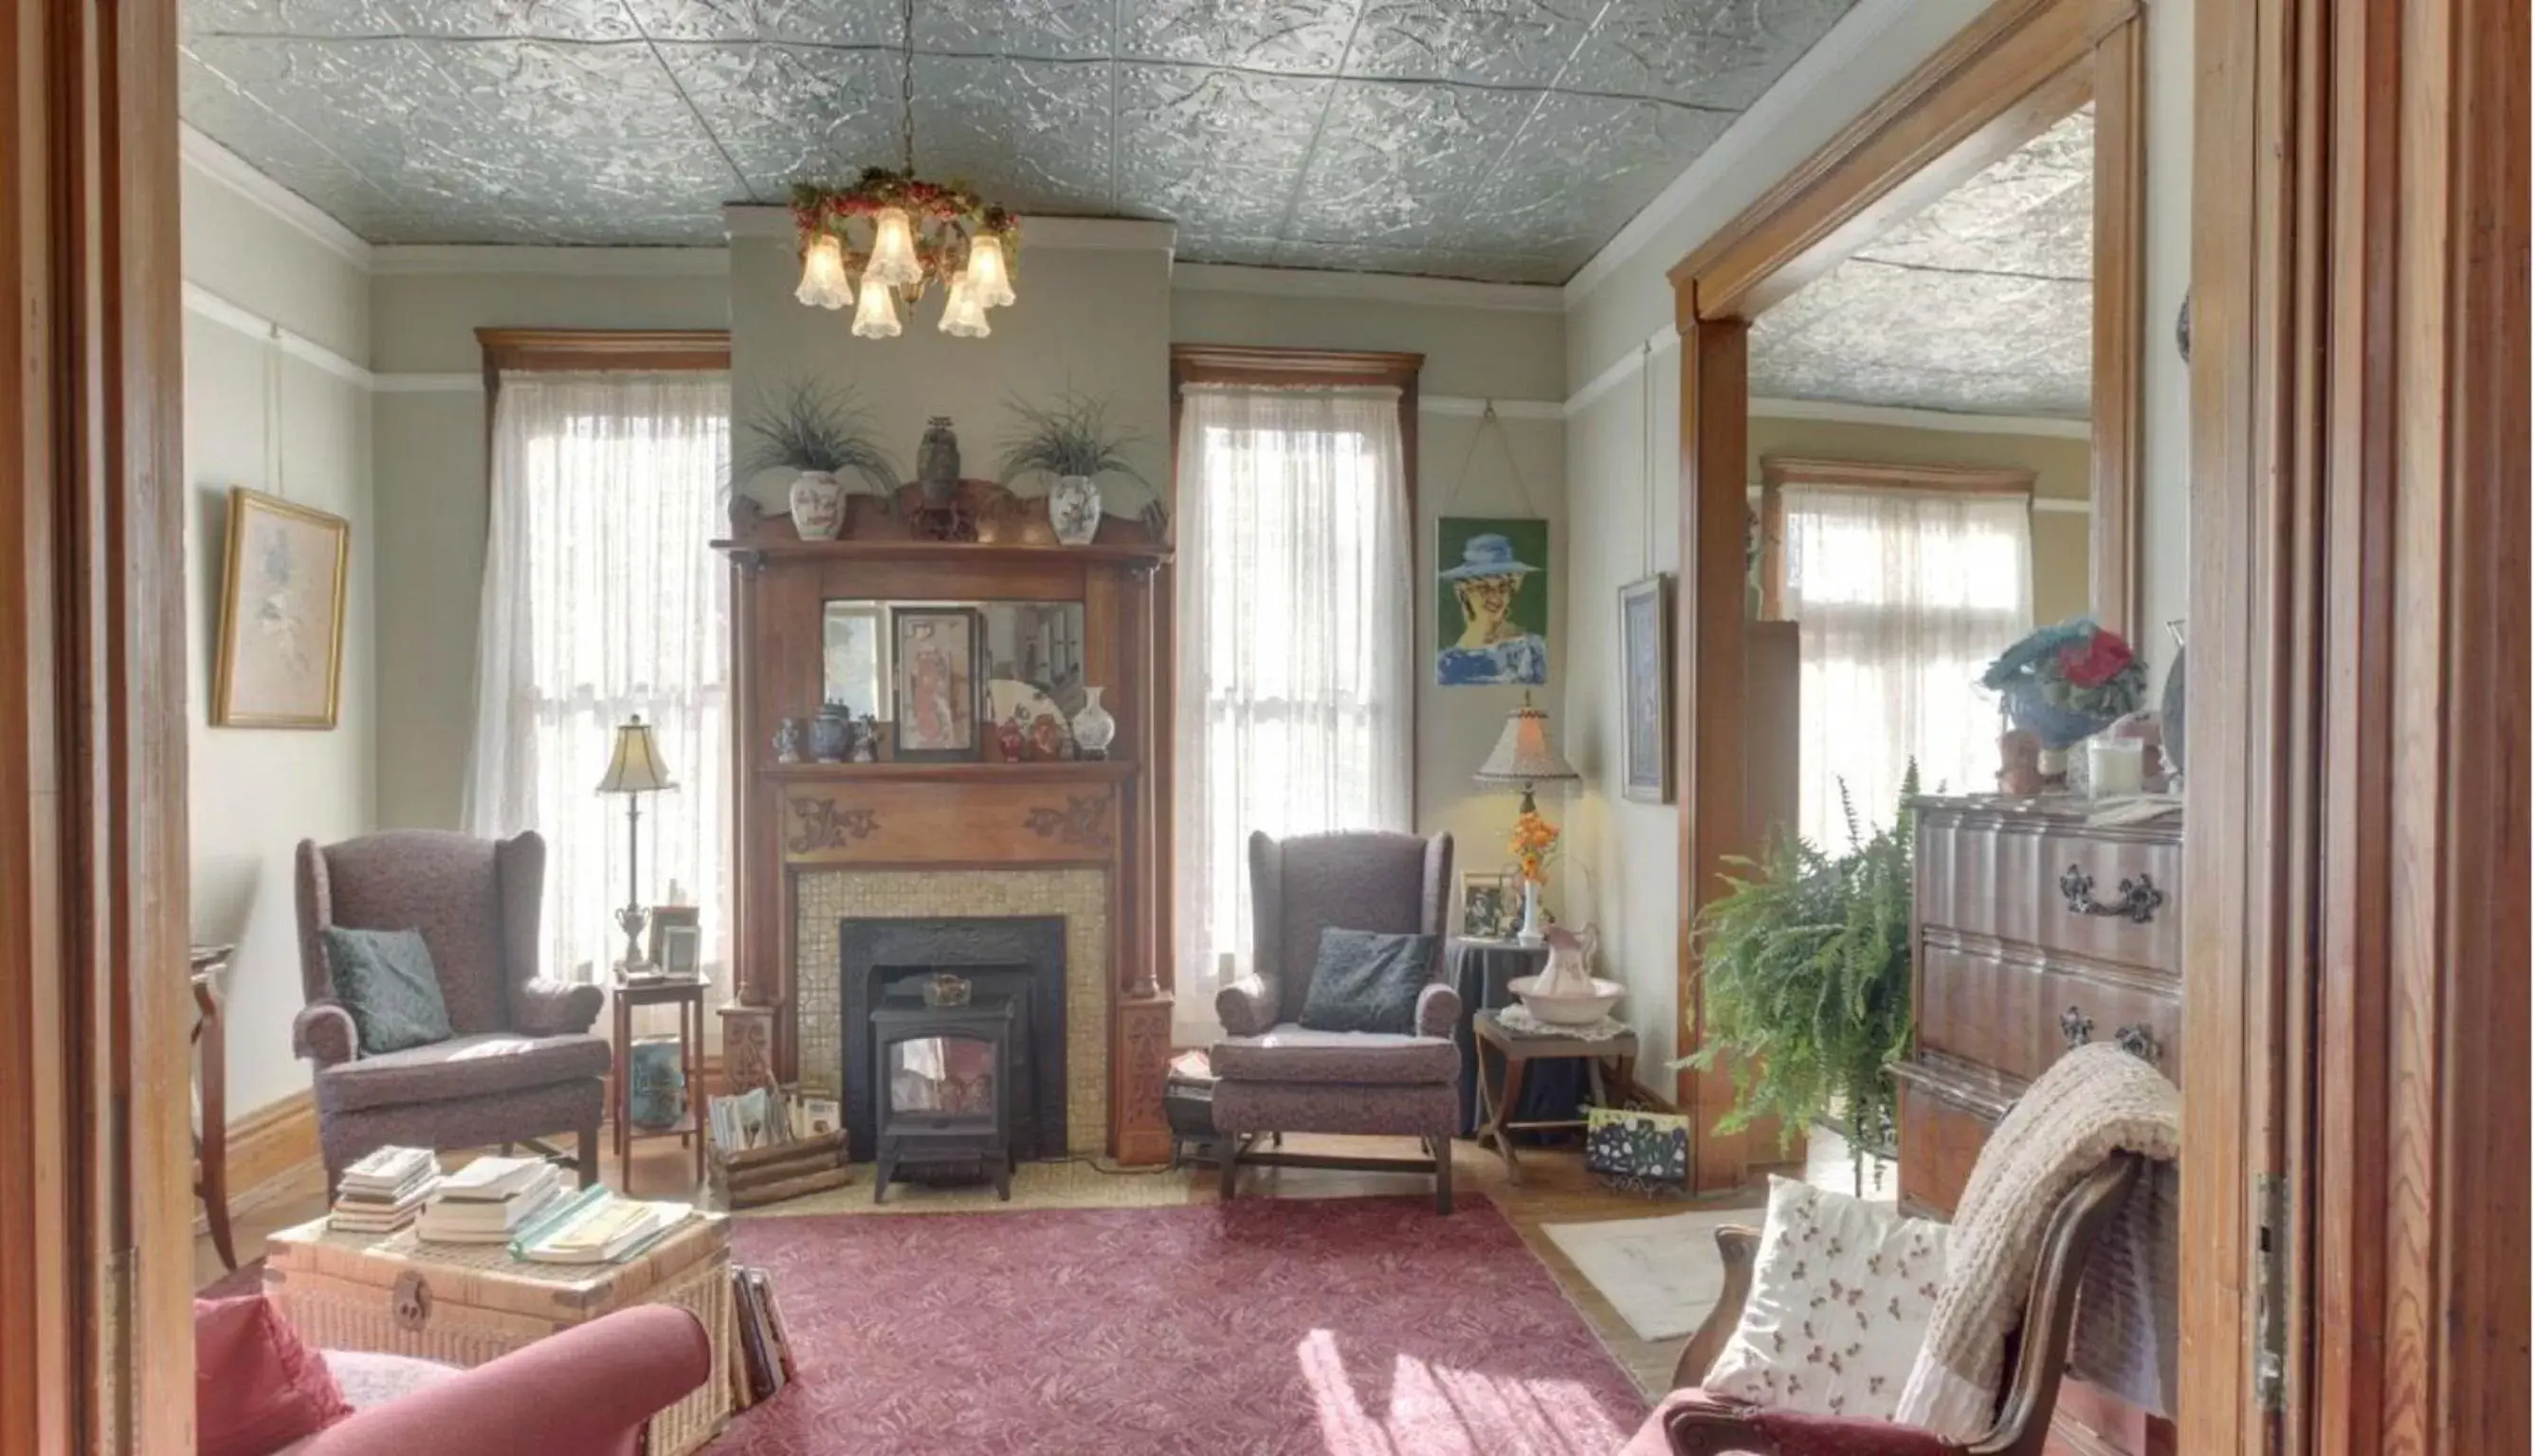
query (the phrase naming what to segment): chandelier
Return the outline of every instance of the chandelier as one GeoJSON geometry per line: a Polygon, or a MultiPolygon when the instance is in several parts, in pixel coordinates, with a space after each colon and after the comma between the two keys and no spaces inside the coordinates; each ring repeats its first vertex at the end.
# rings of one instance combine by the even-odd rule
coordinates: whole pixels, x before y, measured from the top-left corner
{"type": "Polygon", "coordinates": [[[991,332],[984,311],[1017,302],[1012,280],[1018,245],[1017,219],[965,186],[925,181],[914,170],[913,101],[913,0],[904,0],[901,68],[902,168],[867,167],[850,188],[801,183],[793,190],[792,210],[802,256],[802,272],[795,297],[803,306],[854,310],[853,334],[864,338],[892,338],[902,333],[901,308],[910,315],[930,283],[943,282],[948,292],[938,327],[955,337],[984,337],[991,332]]]}

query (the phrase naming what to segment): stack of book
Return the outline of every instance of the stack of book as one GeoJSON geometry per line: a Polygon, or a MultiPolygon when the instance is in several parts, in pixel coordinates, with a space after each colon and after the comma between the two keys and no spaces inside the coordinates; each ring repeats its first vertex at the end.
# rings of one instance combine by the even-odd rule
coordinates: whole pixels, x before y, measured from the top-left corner
{"type": "Polygon", "coordinates": [[[733,1264],[731,1270],[737,1340],[732,1356],[736,1404],[740,1410],[771,1397],[795,1377],[796,1369],[787,1331],[765,1269],[733,1264]]]}
{"type": "Polygon", "coordinates": [[[561,1198],[565,1191],[564,1174],[555,1166],[535,1157],[483,1157],[441,1179],[438,1193],[420,1218],[418,1235],[426,1241],[464,1244],[502,1244],[561,1198]]]}
{"type": "Polygon", "coordinates": [[[379,1235],[393,1233],[417,1221],[437,1187],[442,1173],[433,1152],[424,1148],[384,1146],[360,1159],[342,1174],[328,1219],[328,1227],[339,1232],[379,1235]]]}
{"type": "Polygon", "coordinates": [[[593,1186],[560,1201],[552,1210],[520,1229],[510,1243],[510,1255],[526,1261],[576,1264],[614,1263],[624,1260],[650,1247],[692,1215],[691,1204],[628,1199],[599,1186],[593,1186]]]}

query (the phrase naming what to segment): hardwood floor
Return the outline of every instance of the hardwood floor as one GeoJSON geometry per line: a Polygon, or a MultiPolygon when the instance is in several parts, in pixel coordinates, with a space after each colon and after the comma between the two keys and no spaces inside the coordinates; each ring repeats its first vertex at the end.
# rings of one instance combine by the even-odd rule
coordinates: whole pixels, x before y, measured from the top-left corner
{"type": "MultiPolygon", "coordinates": [[[[1502,1211],[1623,1368],[1649,1396],[1666,1389],[1684,1338],[1642,1341],[1541,1231],[1545,1224],[1651,1217],[1697,1208],[1749,1207],[1756,1225],[1765,1191],[1723,1199],[1650,1199],[1610,1191],[1583,1170],[1579,1151],[1558,1148],[1524,1149],[1520,1186],[1509,1184],[1502,1159],[1464,1139],[1454,1143],[1454,1178],[1462,1199],[1482,1194],[1502,1211]]],[[[1268,1167],[1245,1173],[1239,1196],[1430,1195],[1430,1180],[1412,1175],[1268,1167]]],[[[235,1242],[241,1259],[258,1256],[267,1233],[312,1219],[324,1211],[322,1174],[312,1166],[234,1217],[235,1242]]],[[[635,1192],[646,1197],[692,1196],[690,1155],[672,1140],[637,1144],[632,1166],[635,1192]]],[[[1294,1136],[1286,1140],[1290,1150],[1395,1153],[1398,1139],[1294,1136]]],[[[1836,1186],[1846,1177],[1843,1154],[1816,1137],[1810,1168],[1811,1181],[1836,1186]]],[[[1191,1202],[1216,1199],[1214,1172],[1205,1168],[1152,1176],[1189,1180],[1191,1202]]],[[[206,1235],[196,1239],[195,1263],[198,1285],[210,1283],[223,1273],[206,1235]]],[[[622,1187],[619,1165],[611,1153],[604,1158],[603,1175],[611,1187],[622,1187]]]]}

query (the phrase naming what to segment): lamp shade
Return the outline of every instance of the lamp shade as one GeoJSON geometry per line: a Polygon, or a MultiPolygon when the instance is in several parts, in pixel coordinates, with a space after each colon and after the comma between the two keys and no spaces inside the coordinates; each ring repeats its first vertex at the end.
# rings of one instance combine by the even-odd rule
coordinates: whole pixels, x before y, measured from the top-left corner
{"type": "Polygon", "coordinates": [[[658,750],[653,728],[637,716],[619,728],[613,757],[597,790],[603,793],[634,793],[667,789],[675,786],[658,750]]]}
{"type": "Polygon", "coordinates": [[[1548,715],[1525,700],[1522,706],[1512,711],[1493,751],[1474,777],[1478,782],[1525,786],[1548,782],[1579,780],[1580,776],[1552,746],[1548,730],[1548,715]]]}

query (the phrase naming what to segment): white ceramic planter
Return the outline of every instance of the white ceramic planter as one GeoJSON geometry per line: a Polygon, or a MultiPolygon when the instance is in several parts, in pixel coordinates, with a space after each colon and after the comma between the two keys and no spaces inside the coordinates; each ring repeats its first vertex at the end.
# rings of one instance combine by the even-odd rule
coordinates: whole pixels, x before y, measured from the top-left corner
{"type": "Polygon", "coordinates": [[[1104,688],[1097,686],[1089,686],[1085,689],[1088,700],[1082,710],[1073,717],[1072,724],[1077,745],[1088,758],[1103,760],[1116,735],[1117,726],[1113,716],[1104,707],[1101,700],[1104,688]]]}
{"type": "Polygon", "coordinates": [[[843,522],[845,494],[842,486],[830,472],[800,471],[790,488],[791,510],[796,533],[803,541],[825,541],[835,539],[843,522]]]}
{"type": "Polygon", "coordinates": [[[1101,520],[1101,497],[1096,482],[1088,477],[1067,476],[1056,479],[1048,497],[1050,523],[1058,542],[1070,546],[1090,545],[1095,537],[1101,520]]]}

